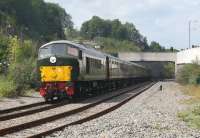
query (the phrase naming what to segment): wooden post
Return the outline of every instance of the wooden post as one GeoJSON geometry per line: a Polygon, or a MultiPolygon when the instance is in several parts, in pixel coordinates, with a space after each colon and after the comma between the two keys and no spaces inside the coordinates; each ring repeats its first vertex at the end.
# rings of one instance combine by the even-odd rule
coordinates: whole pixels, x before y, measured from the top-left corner
{"type": "Polygon", "coordinates": [[[163,88],[161,83],[160,87],[160,91],[162,91],[163,88]]]}

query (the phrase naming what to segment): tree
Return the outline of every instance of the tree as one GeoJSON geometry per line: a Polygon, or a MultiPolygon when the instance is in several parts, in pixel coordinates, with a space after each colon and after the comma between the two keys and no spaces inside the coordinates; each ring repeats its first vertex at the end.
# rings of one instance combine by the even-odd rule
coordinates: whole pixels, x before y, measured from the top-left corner
{"type": "Polygon", "coordinates": [[[46,22],[48,27],[47,34],[46,34],[51,40],[57,38],[65,39],[63,38],[65,38],[64,33],[64,29],[67,28],[71,29],[73,28],[73,24],[71,20],[71,16],[66,13],[64,9],[60,8],[57,4],[47,3],[46,22]],[[53,36],[55,38],[50,38],[53,36]]]}
{"type": "Polygon", "coordinates": [[[29,38],[37,40],[44,39],[42,40],[49,41],[55,39],[64,39],[65,37],[65,33],[64,35],[65,28],[72,29],[73,29],[73,23],[71,20],[71,16],[65,12],[65,10],[58,5],[57,4],[49,3],[44,2],[44,0],[22,0],[18,1],[14,0],[3,0],[5,1],[0,1],[0,19],[4,19],[0,21],[0,26],[1,26],[6,29],[6,25],[11,24],[11,25],[14,31],[15,30],[12,35],[19,35],[23,34],[23,36],[29,37],[29,38]]]}
{"type": "Polygon", "coordinates": [[[163,51],[163,49],[158,42],[152,41],[149,48],[151,50],[149,51],[159,52],[163,51]]]}
{"type": "Polygon", "coordinates": [[[90,39],[94,39],[96,37],[106,37],[110,36],[111,30],[111,26],[108,22],[103,20],[100,18],[96,16],[93,16],[92,19],[83,23],[81,29],[81,35],[86,38],[90,39]]]}
{"type": "Polygon", "coordinates": [[[111,31],[111,37],[114,38],[120,39],[119,32],[120,27],[122,26],[120,21],[118,19],[114,19],[116,20],[111,21],[112,31],[111,29],[112,33],[111,31]]]}
{"type": "Polygon", "coordinates": [[[0,35],[0,63],[2,63],[6,61],[7,62],[8,61],[9,53],[9,48],[8,43],[9,45],[9,39],[6,37],[2,35],[0,35]]]}
{"type": "Polygon", "coordinates": [[[103,37],[115,39],[122,41],[127,40],[125,41],[129,41],[133,43],[133,45],[136,45],[142,49],[148,49],[148,45],[146,37],[143,37],[135,27],[134,24],[130,23],[128,23],[122,24],[120,20],[119,19],[109,20],[104,20],[97,16],[93,16],[91,19],[83,23],[81,27],[81,36],[82,36],[87,39],[94,40],[96,36],[97,37],[103,37]]]}
{"type": "Polygon", "coordinates": [[[126,22],[124,25],[127,29],[128,33],[128,40],[132,41],[141,47],[141,49],[146,50],[149,48],[147,41],[147,38],[141,35],[139,31],[135,28],[134,24],[126,22]]]}

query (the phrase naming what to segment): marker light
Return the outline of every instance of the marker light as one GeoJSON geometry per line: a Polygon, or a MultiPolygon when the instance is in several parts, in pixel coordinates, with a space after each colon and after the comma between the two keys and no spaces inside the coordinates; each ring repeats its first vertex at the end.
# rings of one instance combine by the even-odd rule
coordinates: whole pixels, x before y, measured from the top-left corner
{"type": "Polygon", "coordinates": [[[52,56],[54,57],[50,57],[50,62],[52,63],[56,63],[56,57],[52,56]]]}

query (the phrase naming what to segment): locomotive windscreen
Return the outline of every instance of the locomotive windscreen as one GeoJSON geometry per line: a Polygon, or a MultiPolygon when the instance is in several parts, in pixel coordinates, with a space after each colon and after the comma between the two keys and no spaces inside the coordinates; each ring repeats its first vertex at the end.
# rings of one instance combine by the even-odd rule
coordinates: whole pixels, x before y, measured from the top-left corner
{"type": "Polygon", "coordinates": [[[64,57],[68,55],[73,56],[78,56],[78,49],[66,44],[51,44],[46,46],[45,46],[39,49],[39,53],[38,58],[41,59],[46,58],[52,56],[57,56],[64,57]]]}
{"type": "Polygon", "coordinates": [[[66,48],[65,44],[52,44],[47,46],[46,46],[39,49],[39,53],[38,58],[40,59],[52,56],[65,56],[66,54],[66,48]]]}

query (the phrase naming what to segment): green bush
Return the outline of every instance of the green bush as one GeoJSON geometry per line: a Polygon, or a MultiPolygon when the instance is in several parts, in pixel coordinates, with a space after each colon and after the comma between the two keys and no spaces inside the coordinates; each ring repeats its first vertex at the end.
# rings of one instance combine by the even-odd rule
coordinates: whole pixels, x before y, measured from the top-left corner
{"type": "Polygon", "coordinates": [[[8,74],[9,79],[13,80],[16,86],[17,86],[17,90],[21,92],[25,89],[30,88],[34,82],[34,78],[33,78],[34,76],[32,72],[33,72],[33,67],[34,69],[32,62],[30,61],[28,61],[22,64],[16,63],[11,65],[9,71],[9,76],[8,74]]]}
{"type": "Polygon", "coordinates": [[[17,95],[15,83],[13,81],[9,80],[6,78],[2,76],[0,76],[0,96],[7,96],[5,97],[13,96],[17,95]]]}
{"type": "Polygon", "coordinates": [[[197,62],[195,62],[191,64],[187,64],[185,65],[178,71],[177,76],[177,80],[179,83],[186,84],[200,84],[200,64],[199,66],[197,62]]]}
{"type": "Polygon", "coordinates": [[[7,67],[9,52],[9,38],[4,36],[1,34],[0,35],[0,73],[4,74],[8,73],[6,71],[7,67]]]}
{"type": "Polygon", "coordinates": [[[8,48],[9,42],[9,41],[8,37],[6,37],[0,34],[0,62],[7,60],[9,52],[9,46],[8,48]]]}
{"type": "Polygon", "coordinates": [[[95,41],[98,45],[102,46],[102,51],[104,51],[110,53],[118,53],[119,51],[122,52],[137,52],[142,51],[142,48],[141,48],[133,42],[125,40],[119,40],[111,38],[98,37],[94,39],[96,40],[95,41]]]}
{"type": "Polygon", "coordinates": [[[9,68],[9,76],[8,74],[9,79],[13,80],[17,88],[17,90],[19,94],[23,94],[23,90],[26,90],[27,88],[34,87],[35,84],[37,79],[36,78],[36,56],[36,47],[32,42],[27,40],[25,41],[21,47],[20,42],[16,37],[11,40],[10,44],[12,48],[11,64],[9,68]]]}
{"type": "Polygon", "coordinates": [[[175,64],[171,62],[170,63],[164,64],[164,77],[169,79],[174,78],[175,70],[175,64]]]}
{"type": "Polygon", "coordinates": [[[4,83],[1,79],[2,82],[0,86],[0,91],[2,96],[19,95],[20,95],[24,94],[24,90],[29,89],[27,88],[32,88],[36,87],[37,82],[36,75],[36,46],[31,42],[33,41],[26,40],[23,42],[21,42],[17,37],[13,37],[9,39],[9,58],[8,60],[10,64],[8,67],[6,77],[4,77],[6,81],[4,83]]]}

